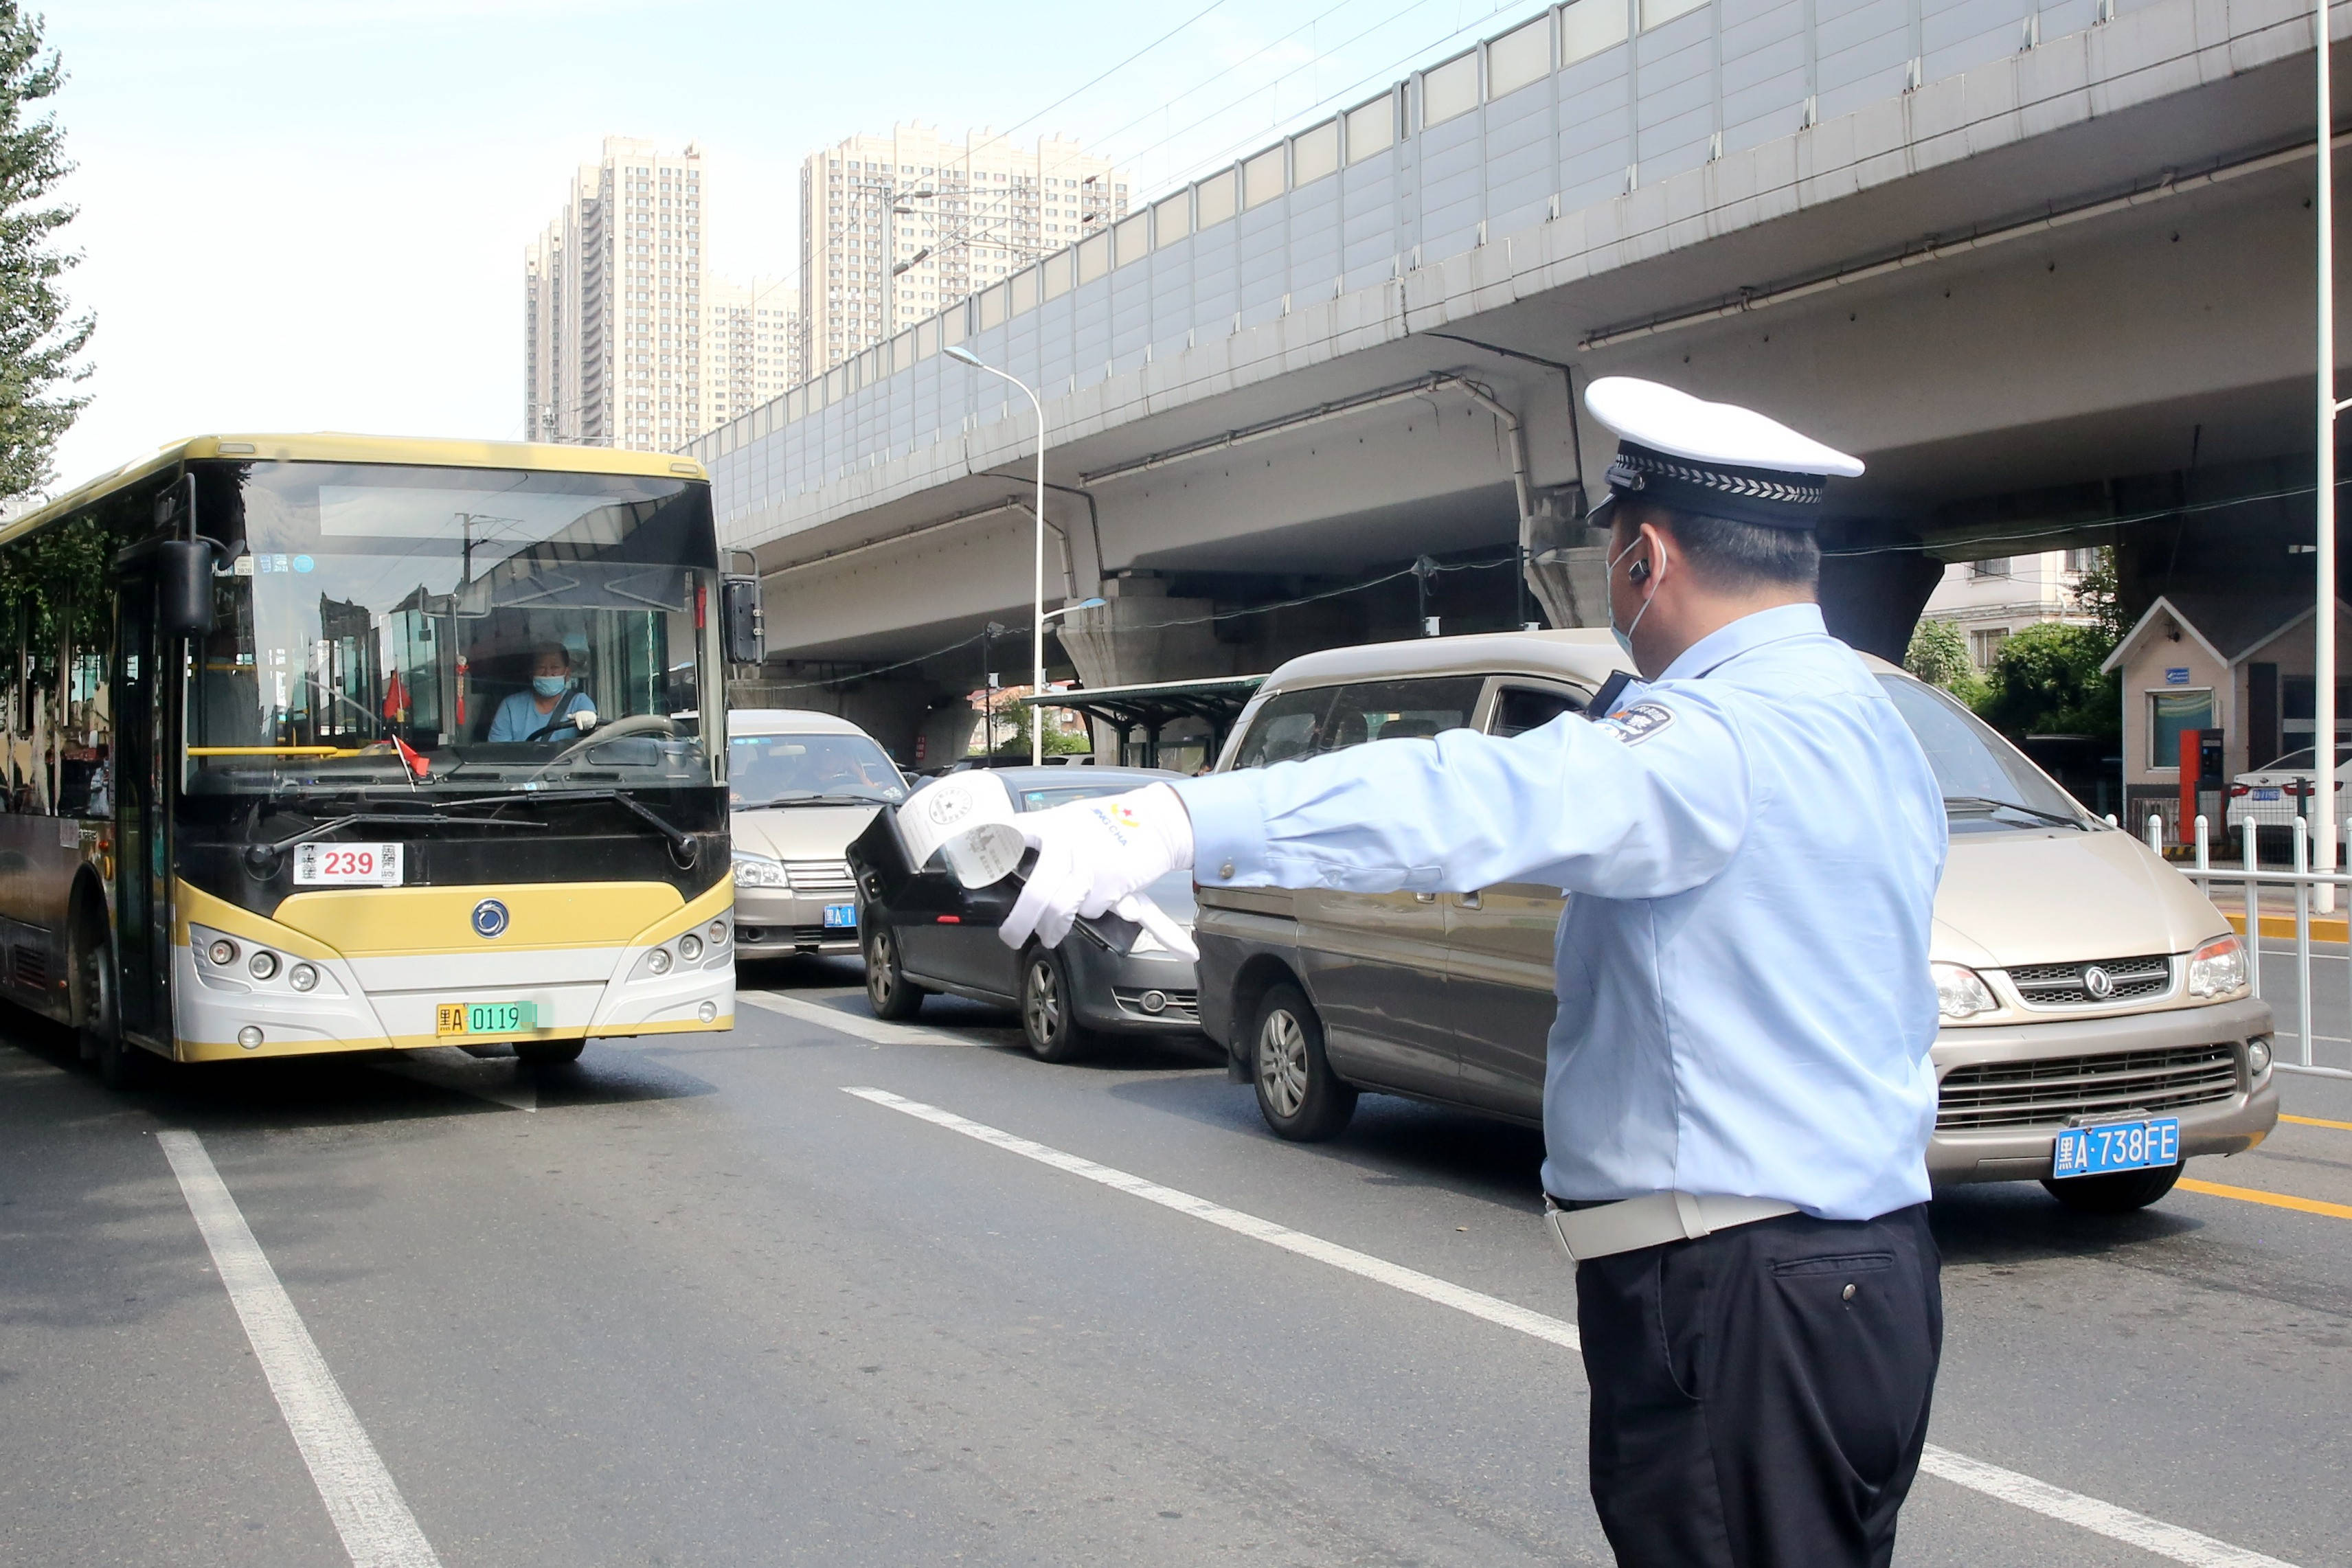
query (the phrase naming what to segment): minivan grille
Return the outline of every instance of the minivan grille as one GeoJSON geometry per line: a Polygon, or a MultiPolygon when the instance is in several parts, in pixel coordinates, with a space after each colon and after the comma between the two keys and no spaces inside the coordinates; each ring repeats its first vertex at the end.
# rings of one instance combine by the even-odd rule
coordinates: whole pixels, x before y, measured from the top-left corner
{"type": "Polygon", "coordinates": [[[2165,995],[2171,987],[2171,961],[2162,954],[2076,963],[2012,967],[2007,971],[2025,1004],[2033,1007],[2106,1006],[2165,995]],[[2105,996],[2095,993],[2094,970],[2105,973],[2108,988],[2105,996]]]}
{"type": "Polygon", "coordinates": [[[855,882],[847,862],[841,860],[793,860],[783,862],[789,883],[793,892],[807,894],[854,894],[855,882]]]}
{"type": "Polygon", "coordinates": [[[2227,1100],[2238,1091],[2235,1047],[2220,1044],[1965,1066],[1952,1070],[1942,1081],[1937,1125],[1939,1132],[2061,1125],[2076,1117],[2135,1109],[2155,1113],[2227,1100]]]}

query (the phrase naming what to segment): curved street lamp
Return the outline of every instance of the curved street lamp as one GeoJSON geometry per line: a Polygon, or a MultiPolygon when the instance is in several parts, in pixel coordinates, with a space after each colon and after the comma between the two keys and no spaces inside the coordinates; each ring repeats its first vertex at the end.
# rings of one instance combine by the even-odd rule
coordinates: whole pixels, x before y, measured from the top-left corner
{"type": "MultiPolygon", "coordinates": [[[[1044,515],[1046,432],[1041,400],[1034,390],[1018,378],[985,363],[967,349],[950,345],[943,350],[946,357],[1003,380],[1021,389],[1032,402],[1037,427],[1035,475],[1033,649],[1033,690],[1042,695],[1045,685],[1044,638],[1045,622],[1045,528],[1044,515]]],[[[1032,724],[1032,765],[1042,764],[1042,725],[1032,724]]]]}

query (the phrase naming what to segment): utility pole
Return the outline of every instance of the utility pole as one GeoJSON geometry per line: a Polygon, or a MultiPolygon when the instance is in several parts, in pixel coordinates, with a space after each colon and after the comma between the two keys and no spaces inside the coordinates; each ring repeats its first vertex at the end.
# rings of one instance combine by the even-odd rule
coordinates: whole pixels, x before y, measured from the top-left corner
{"type": "MultiPolygon", "coordinates": [[[[2336,869],[2340,806],[2336,797],[2336,425],[2337,413],[2347,404],[2336,397],[2335,369],[2335,292],[2333,277],[2331,49],[2329,0],[2316,0],[2316,187],[2315,205],[2317,233],[2315,573],[2316,582],[2314,712],[2315,795],[2318,804],[2315,852],[2315,868],[2331,873],[2336,869]]],[[[2336,889],[2324,883],[2315,889],[2321,913],[2333,911],[2336,889]]]]}

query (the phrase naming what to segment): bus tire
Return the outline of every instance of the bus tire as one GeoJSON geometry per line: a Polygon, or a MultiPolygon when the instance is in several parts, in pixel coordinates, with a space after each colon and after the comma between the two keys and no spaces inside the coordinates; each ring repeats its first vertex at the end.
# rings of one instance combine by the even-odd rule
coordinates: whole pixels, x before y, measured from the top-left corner
{"type": "Polygon", "coordinates": [[[540,1066],[566,1064],[577,1061],[584,1051],[585,1039],[517,1042],[513,1048],[516,1058],[523,1064],[540,1066]]]}
{"type": "Polygon", "coordinates": [[[137,1087],[148,1075],[149,1054],[123,1039],[120,1026],[115,977],[110,947],[102,936],[86,929],[75,938],[74,956],[77,999],[77,1035],[81,1057],[93,1064],[98,1078],[108,1089],[120,1091],[137,1087]]]}

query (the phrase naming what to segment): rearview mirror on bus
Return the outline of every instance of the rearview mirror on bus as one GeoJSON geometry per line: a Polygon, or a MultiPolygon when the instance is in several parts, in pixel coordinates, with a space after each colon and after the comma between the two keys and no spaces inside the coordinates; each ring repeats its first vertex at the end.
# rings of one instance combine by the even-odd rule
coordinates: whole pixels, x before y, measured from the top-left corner
{"type": "Polygon", "coordinates": [[[739,664],[757,664],[764,659],[764,617],[760,580],[752,576],[729,576],[723,581],[721,601],[722,628],[727,661],[739,664]]]}
{"type": "Polygon", "coordinates": [[[157,545],[157,570],[160,602],[159,616],[166,636],[199,636],[211,632],[214,623],[213,548],[209,540],[167,540],[157,545]]]}

